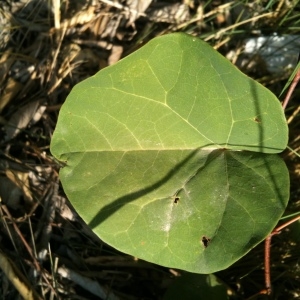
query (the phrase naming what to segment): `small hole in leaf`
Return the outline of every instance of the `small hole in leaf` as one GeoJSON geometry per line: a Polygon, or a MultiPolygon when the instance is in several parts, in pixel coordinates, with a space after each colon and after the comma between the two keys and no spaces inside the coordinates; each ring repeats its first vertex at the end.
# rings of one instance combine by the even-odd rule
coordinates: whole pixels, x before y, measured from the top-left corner
{"type": "Polygon", "coordinates": [[[175,197],[174,200],[174,202],[175,204],[179,202],[179,197],[175,197]]]}
{"type": "Polygon", "coordinates": [[[259,118],[255,117],[254,120],[256,123],[261,123],[261,120],[259,118]]]}
{"type": "Polygon", "coordinates": [[[205,236],[202,236],[202,237],[201,241],[204,247],[207,248],[211,240],[209,240],[211,239],[205,236]]]}

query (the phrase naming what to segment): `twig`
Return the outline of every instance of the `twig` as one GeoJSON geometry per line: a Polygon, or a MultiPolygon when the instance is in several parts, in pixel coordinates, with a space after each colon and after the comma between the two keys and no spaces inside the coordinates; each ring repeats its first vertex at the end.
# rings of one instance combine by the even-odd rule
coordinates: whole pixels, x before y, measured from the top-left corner
{"type": "Polygon", "coordinates": [[[300,111],[300,105],[298,105],[298,107],[293,111],[292,115],[288,118],[287,123],[288,124],[290,124],[298,114],[300,111]]]}
{"type": "Polygon", "coordinates": [[[265,240],[265,248],[264,246],[265,253],[264,266],[265,278],[265,282],[266,292],[269,296],[271,294],[272,290],[271,285],[270,266],[270,254],[271,240],[272,234],[270,234],[265,240]]]}
{"type": "Polygon", "coordinates": [[[253,22],[258,20],[259,19],[267,17],[272,17],[270,16],[274,13],[267,12],[269,13],[266,13],[259,15],[253,17],[239,22],[231,25],[225,28],[218,30],[217,35],[217,37],[215,33],[214,33],[204,39],[206,42],[214,38],[218,38],[223,34],[232,29],[234,29],[244,24],[246,24],[253,21],[253,22]]]}
{"type": "Polygon", "coordinates": [[[36,258],[35,257],[33,252],[26,240],[25,240],[14,219],[11,215],[9,211],[6,206],[7,205],[1,205],[1,208],[5,213],[11,222],[14,229],[17,234],[21,240],[25,248],[29,254],[32,259],[33,264],[35,269],[43,278],[48,285],[49,289],[50,287],[52,291],[53,289],[53,288],[50,284],[49,280],[48,279],[45,275],[40,266],[36,258]]]}
{"type": "Polygon", "coordinates": [[[292,94],[300,79],[300,70],[299,68],[290,86],[286,96],[284,100],[282,105],[283,109],[285,109],[290,99],[292,94]]]}
{"type": "Polygon", "coordinates": [[[14,262],[10,259],[0,250],[0,265],[2,270],[7,277],[14,286],[19,293],[24,299],[33,300],[43,300],[40,296],[34,289],[31,285],[30,283],[20,270],[15,266],[14,262]]]}
{"type": "Polygon", "coordinates": [[[266,293],[267,295],[271,295],[272,289],[271,285],[270,266],[270,256],[271,240],[272,236],[280,233],[282,229],[283,229],[293,223],[300,219],[300,216],[297,216],[289,221],[274,229],[270,235],[265,239],[265,262],[264,260],[265,267],[264,265],[265,271],[265,281],[266,293]]]}

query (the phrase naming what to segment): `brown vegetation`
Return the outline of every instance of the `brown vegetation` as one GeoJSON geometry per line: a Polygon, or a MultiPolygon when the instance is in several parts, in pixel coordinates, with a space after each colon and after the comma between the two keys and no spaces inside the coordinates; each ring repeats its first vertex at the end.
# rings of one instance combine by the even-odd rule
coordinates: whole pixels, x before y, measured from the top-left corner
{"type": "MultiPolygon", "coordinates": [[[[240,67],[245,72],[254,77],[279,95],[290,74],[289,70],[276,75],[270,72],[260,56],[246,57],[243,52],[245,38],[277,32],[281,34],[299,34],[300,7],[297,1],[202,1],[192,0],[178,1],[128,0],[124,1],[100,0],[52,0],[7,0],[0,2],[0,171],[1,222],[0,233],[0,299],[19,299],[21,294],[25,299],[161,299],[171,282],[180,275],[180,271],[171,270],[138,260],[117,251],[102,243],[80,219],[66,198],[60,185],[58,175],[59,165],[49,153],[49,145],[55,126],[60,107],[74,85],[137,49],[153,37],[175,31],[182,31],[199,36],[210,43],[240,67]]],[[[299,222],[274,237],[271,252],[271,261],[274,289],[273,299],[296,299],[300,297],[299,236],[299,222]]],[[[234,265],[217,274],[227,286],[232,299],[244,299],[264,288],[263,255],[263,246],[259,246],[234,265]]],[[[291,199],[286,215],[299,212],[300,200],[299,196],[300,162],[298,153],[300,148],[299,115],[299,90],[296,89],[286,111],[290,130],[290,146],[294,151],[287,150],[284,154],[291,176],[291,199]]]]}

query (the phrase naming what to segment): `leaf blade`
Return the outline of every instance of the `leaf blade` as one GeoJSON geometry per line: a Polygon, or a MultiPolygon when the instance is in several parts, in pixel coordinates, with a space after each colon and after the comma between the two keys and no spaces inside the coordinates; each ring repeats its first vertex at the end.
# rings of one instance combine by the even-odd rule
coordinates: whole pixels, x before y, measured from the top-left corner
{"type": "Polygon", "coordinates": [[[83,218],[103,240],[122,251],[165,266],[179,268],[199,273],[210,273],[227,267],[242,256],[263,239],[273,228],[283,212],[288,199],[288,172],[283,162],[278,156],[264,153],[278,153],[287,146],[287,127],[280,103],[273,94],[240,72],[219,54],[202,41],[182,34],[173,34],[155,39],[130,56],[76,86],[61,109],[57,127],[51,145],[51,152],[59,159],[68,161],[59,174],[66,193],[83,218]],[[203,245],[203,236],[207,242],[203,245]]]}

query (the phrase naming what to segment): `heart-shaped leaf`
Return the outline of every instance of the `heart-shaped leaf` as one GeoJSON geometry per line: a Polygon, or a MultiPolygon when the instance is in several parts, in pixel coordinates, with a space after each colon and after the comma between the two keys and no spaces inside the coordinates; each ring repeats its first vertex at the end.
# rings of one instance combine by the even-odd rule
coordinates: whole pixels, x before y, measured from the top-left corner
{"type": "Polygon", "coordinates": [[[283,213],[288,199],[289,181],[287,170],[282,160],[274,154],[283,150],[287,142],[287,125],[279,102],[272,93],[243,74],[207,44],[196,38],[178,33],[156,38],[136,52],[114,65],[75,86],[62,108],[51,145],[51,151],[58,159],[66,161],[66,166],[61,170],[60,177],[66,193],[74,206],[83,218],[103,240],[122,251],[155,263],[199,273],[209,273],[225,268],[237,260],[267,236],[283,213]]]}

